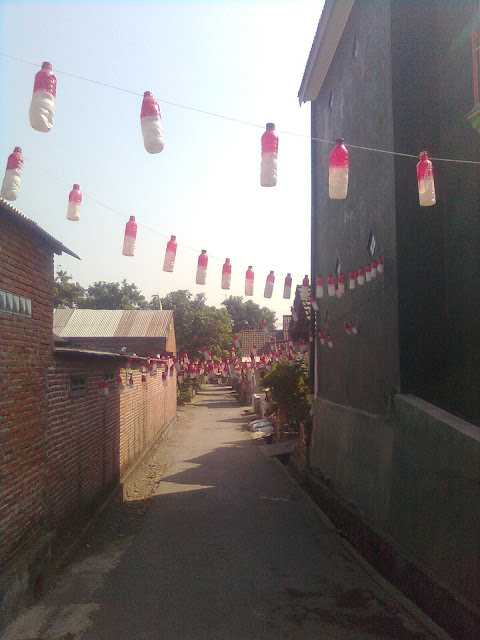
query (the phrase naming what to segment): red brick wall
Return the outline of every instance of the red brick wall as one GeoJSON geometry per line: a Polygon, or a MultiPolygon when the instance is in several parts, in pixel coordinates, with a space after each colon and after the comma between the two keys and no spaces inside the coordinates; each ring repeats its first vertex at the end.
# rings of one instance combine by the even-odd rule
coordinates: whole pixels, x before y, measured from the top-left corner
{"type": "Polygon", "coordinates": [[[8,216],[0,215],[0,289],[32,299],[32,317],[22,317],[0,312],[0,558],[6,563],[15,552],[34,541],[38,543],[43,529],[43,502],[45,482],[46,371],[52,360],[53,252],[37,234],[25,230],[8,216]]]}

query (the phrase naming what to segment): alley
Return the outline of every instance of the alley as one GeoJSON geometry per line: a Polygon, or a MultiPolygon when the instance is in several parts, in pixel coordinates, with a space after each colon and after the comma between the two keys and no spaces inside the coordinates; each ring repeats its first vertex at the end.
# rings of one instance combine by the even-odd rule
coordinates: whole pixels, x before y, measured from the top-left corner
{"type": "Polygon", "coordinates": [[[436,636],[406,610],[343,547],[336,533],[323,523],[297,486],[291,482],[276,460],[266,457],[243,428],[242,412],[228,388],[206,386],[186,412],[187,425],[178,441],[171,463],[155,489],[152,502],[137,533],[118,540],[100,554],[81,559],[68,570],[57,586],[7,628],[2,640],[50,639],[68,637],[80,640],[244,640],[266,639],[331,640],[432,640],[436,636]]]}

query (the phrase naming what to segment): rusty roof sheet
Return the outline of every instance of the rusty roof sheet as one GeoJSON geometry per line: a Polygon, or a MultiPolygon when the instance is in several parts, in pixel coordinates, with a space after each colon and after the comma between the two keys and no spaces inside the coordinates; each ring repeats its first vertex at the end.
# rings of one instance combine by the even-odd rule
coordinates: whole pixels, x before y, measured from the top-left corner
{"type": "Polygon", "coordinates": [[[0,214],[8,215],[13,218],[24,227],[31,230],[39,236],[43,238],[46,242],[52,246],[54,253],[60,255],[64,252],[80,260],[80,257],[43,229],[35,222],[26,216],[4,199],[0,197],[0,214]]]}
{"type": "Polygon", "coordinates": [[[162,311],[156,310],[105,310],[83,309],[54,309],[54,332],[62,338],[110,338],[114,337],[123,338],[149,338],[168,337],[173,320],[173,311],[169,310],[162,311]]]}

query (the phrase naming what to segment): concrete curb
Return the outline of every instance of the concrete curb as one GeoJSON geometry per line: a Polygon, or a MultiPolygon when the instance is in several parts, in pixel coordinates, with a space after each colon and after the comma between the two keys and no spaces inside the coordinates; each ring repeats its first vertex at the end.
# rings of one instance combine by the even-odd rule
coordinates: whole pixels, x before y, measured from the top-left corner
{"type": "Polygon", "coordinates": [[[406,611],[413,617],[430,633],[438,640],[453,640],[451,636],[440,627],[418,607],[415,603],[410,600],[393,585],[377,572],[375,568],[344,538],[338,533],[336,527],[313,499],[303,489],[285,466],[276,458],[272,457],[279,470],[280,468],[288,480],[298,491],[302,497],[303,505],[311,510],[327,530],[336,535],[343,547],[371,578],[398,603],[400,607],[406,611]]]}

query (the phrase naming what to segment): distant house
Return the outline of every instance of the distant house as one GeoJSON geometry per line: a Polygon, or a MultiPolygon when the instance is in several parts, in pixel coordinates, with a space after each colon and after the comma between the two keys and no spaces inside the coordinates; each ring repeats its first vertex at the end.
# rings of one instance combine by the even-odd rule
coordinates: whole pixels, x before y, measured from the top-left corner
{"type": "MultiPolygon", "coordinates": [[[[425,150],[434,158],[480,161],[480,137],[472,126],[478,113],[479,1],[456,2],[404,0],[326,0],[299,91],[300,102],[311,102],[312,168],[312,278],[345,275],[348,289],[341,298],[326,295],[317,301],[320,310],[315,313],[314,372],[314,422],[309,458],[310,468],[319,482],[324,479],[348,508],[356,510],[345,529],[354,530],[354,522],[361,520],[356,541],[366,538],[362,531],[381,531],[384,551],[392,538],[402,551],[405,573],[414,571],[404,558],[413,557],[425,574],[432,576],[447,589],[436,601],[447,628],[452,617],[471,621],[466,610],[456,608],[463,598],[480,606],[477,564],[471,560],[479,555],[480,521],[478,516],[480,452],[480,409],[480,339],[478,313],[480,306],[480,186],[478,164],[433,160],[437,201],[432,207],[420,207],[416,175],[417,154],[425,150]],[[350,154],[348,193],[345,200],[330,200],[328,190],[330,142],[343,137],[350,154]],[[348,287],[349,273],[372,263],[382,256],[385,272],[351,291],[348,287]],[[332,337],[332,348],[321,344],[318,335],[321,329],[332,337]],[[346,322],[355,324],[357,332],[346,331],[346,322]]],[[[479,637],[464,630],[462,637],[479,637]]]]}
{"type": "Polygon", "coordinates": [[[258,356],[261,352],[265,345],[269,344],[271,338],[270,334],[266,334],[264,331],[256,330],[243,330],[240,335],[241,343],[242,359],[249,359],[255,344],[258,356]]]}

